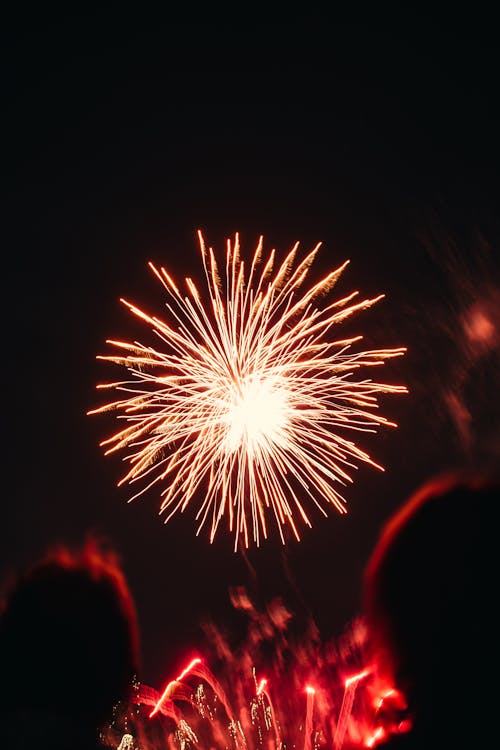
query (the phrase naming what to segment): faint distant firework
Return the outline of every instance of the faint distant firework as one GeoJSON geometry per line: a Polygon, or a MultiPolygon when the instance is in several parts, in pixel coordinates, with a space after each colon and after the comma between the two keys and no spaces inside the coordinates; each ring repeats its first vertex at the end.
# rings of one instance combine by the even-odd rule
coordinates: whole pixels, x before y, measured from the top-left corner
{"type": "Polygon", "coordinates": [[[212,543],[222,519],[226,519],[236,547],[267,538],[269,518],[273,517],[283,543],[287,525],[299,541],[298,521],[311,526],[305,503],[313,504],[326,516],[325,508],[331,505],[343,514],[347,504],[338,487],[352,481],[351,473],[361,461],[381,469],[357,444],[345,436],[351,432],[375,432],[379,426],[397,426],[378,413],[378,394],[407,392],[406,387],[356,378],[356,371],[404,354],[405,348],[356,351],[362,336],[333,339],[332,330],[348,317],[377,303],[384,295],[356,302],[358,291],[331,302],[327,296],[347,266],[348,260],[316,283],[305,283],[321,243],[298,261],[299,242],[277,266],[275,249],[264,259],[262,236],[248,267],[240,256],[239,234],[227,242],[224,274],[220,273],[213,249],[206,247],[202,233],[198,232],[208,296],[204,300],[192,278],[185,278],[186,291],[182,293],[166,269],[148,264],[167,292],[167,321],[149,314],[123,299],[129,310],[150,327],[160,342],[158,348],[138,342],[107,341],[118,353],[97,357],[124,367],[129,372],[125,379],[96,386],[125,395],[88,413],[92,414],[113,410],[126,425],[101,443],[108,454],[126,449],[129,469],[118,484],[140,482],[141,488],[131,500],[158,484],[161,488],[161,512],[167,512],[166,522],[179,510],[183,512],[198,491],[201,498],[196,511],[197,533],[208,523],[212,543]]]}

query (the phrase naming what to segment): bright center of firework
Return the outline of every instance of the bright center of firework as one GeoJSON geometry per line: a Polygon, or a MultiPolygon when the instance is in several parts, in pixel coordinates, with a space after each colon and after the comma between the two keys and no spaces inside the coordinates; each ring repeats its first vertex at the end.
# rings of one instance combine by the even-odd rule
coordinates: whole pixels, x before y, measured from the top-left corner
{"type": "Polygon", "coordinates": [[[228,426],[225,448],[230,453],[242,447],[252,456],[261,451],[279,442],[286,422],[287,400],[283,390],[280,390],[272,380],[252,377],[247,380],[234,385],[229,401],[227,413],[224,420],[228,426]]]}

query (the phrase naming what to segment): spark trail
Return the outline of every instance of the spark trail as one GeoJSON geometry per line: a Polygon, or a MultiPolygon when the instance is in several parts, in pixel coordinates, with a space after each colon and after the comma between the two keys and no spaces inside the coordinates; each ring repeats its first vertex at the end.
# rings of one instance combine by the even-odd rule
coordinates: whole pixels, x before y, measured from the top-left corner
{"type": "Polygon", "coordinates": [[[192,278],[185,278],[187,293],[182,293],[165,267],[148,266],[166,290],[168,319],[163,320],[122,299],[123,304],[155,333],[162,346],[155,347],[137,342],[107,340],[116,353],[98,358],[125,367],[128,378],[96,386],[124,395],[87,413],[92,414],[113,410],[126,425],[101,443],[108,454],[126,449],[129,469],[118,484],[139,482],[141,487],[132,500],[158,484],[161,488],[161,511],[168,521],[178,511],[184,512],[196,494],[198,532],[208,523],[212,543],[223,518],[234,537],[234,548],[267,538],[269,519],[273,517],[283,543],[287,527],[299,541],[299,522],[311,527],[307,504],[316,506],[326,517],[329,506],[344,514],[347,502],[338,488],[352,481],[351,472],[362,462],[383,469],[347,435],[353,432],[376,432],[380,426],[397,426],[378,413],[378,394],[405,393],[407,388],[354,377],[360,369],[378,365],[405,352],[405,348],[357,350],[362,336],[334,339],[330,333],[346,318],[377,303],[384,295],[357,301],[358,291],[328,303],[328,295],[347,266],[348,260],[316,283],[305,284],[321,243],[299,260],[297,242],[275,270],[276,251],[264,259],[262,236],[248,267],[240,256],[239,236],[227,241],[225,276],[221,277],[215,254],[198,232],[208,296],[205,302],[192,278]]]}

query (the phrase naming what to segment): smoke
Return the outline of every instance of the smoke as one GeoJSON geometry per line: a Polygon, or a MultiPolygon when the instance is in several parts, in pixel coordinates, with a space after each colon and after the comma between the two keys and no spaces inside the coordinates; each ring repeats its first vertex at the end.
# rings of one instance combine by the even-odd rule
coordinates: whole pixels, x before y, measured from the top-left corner
{"type": "Polygon", "coordinates": [[[435,296],[424,317],[429,327],[434,329],[435,357],[441,368],[439,393],[454,430],[454,439],[464,461],[476,465],[493,464],[500,454],[500,409],[497,395],[500,387],[500,281],[495,249],[477,231],[467,238],[455,239],[439,229],[423,237],[423,244],[435,268],[435,296]]]}

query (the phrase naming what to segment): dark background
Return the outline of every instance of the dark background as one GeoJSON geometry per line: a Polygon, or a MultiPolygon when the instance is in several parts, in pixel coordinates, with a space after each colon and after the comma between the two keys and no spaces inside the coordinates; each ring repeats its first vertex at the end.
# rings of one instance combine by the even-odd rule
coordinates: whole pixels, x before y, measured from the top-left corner
{"type": "Polygon", "coordinates": [[[29,17],[6,23],[2,33],[2,174],[4,215],[2,249],[2,417],[3,451],[0,569],[5,573],[41,554],[53,541],[81,542],[89,529],[106,534],[118,548],[136,600],[143,637],[144,680],[157,687],[177,669],[200,637],[199,624],[210,615],[236,633],[244,625],[230,606],[229,587],[244,584],[259,606],[280,595],[299,618],[311,612],[325,639],[335,636],[359,611],[362,568],[382,522],[423,479],[444,468],[496,461],[498,454],[498,210],[499,184],[498,51],[489,25],[424,23],[333,25],[323,20],[282,25],[179,25],[102,15],[53,19],[29,17]],[[305,251],[321,239],[318,273],[352,260],[338,287],[339,293],[387,294],[385,301],[348,325],[371,346],[408,346],[408,355],[383,367],[383,379],[408,385],[410,395],[381,398],[382,412],[400,426],[359,441],[386,469],[385,474],[361,465],[347,491],[348,516],[312,514],[313,528],[283,548],[275,534],[259,549],[250,549],[246,557],[232,552],[232,539],[221,532],[211,546],[205,534],[195,538],[194,508],[163,525],[155,491],[128,505],[129,487],[115,487],[123,469],[120,458],[104,458],[98,443],[116,427],[110,415],[88,417],[85,412],[101,403],[94,384],[116,378],[112,366],[95,361],[107,338],[146,338],[117,300],[123,296],[162,316],[162,291],[147,268],[147,260],[165,265],[179,282],[188,273],[202,281],[196,229],[222,254],[225,239],[239,230],[245,255],[250,256],[261,233],[267,248],[285,252],[298,239],[305,251]]]}

